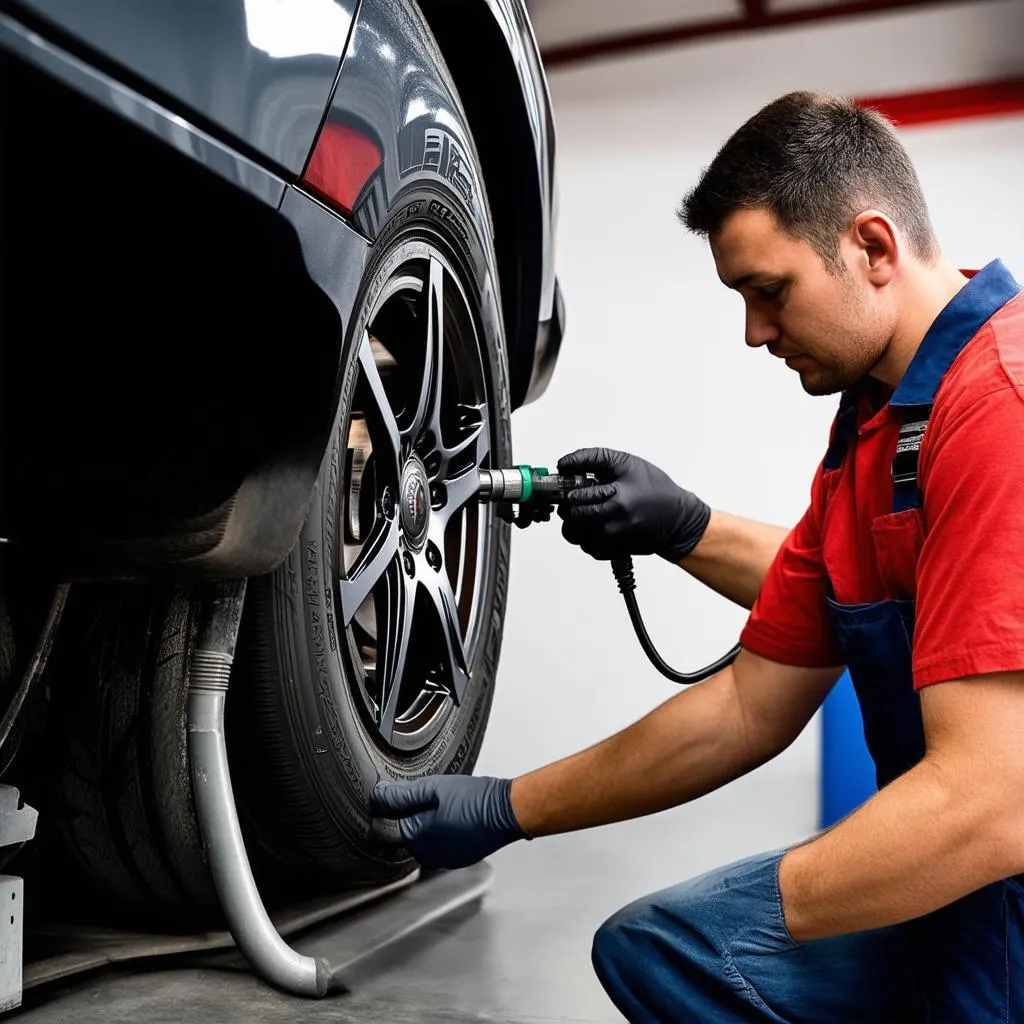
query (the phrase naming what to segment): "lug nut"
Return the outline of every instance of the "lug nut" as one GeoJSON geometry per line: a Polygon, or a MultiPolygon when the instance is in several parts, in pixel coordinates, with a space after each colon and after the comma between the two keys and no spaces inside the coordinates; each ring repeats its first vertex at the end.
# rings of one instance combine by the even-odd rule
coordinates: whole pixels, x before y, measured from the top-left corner
{"type": "Polygon", "coordinates": [[[406,550],[403,554],[403,565],[406,572],[410,577],[413,577],[415,572],[415,565],[413,557],[411,553],[406,550]]]}
{"type": "Polygon", "coordinates": [[[427,544],[425,553],[427,562],[434,571],[440,571],[442,561],[440,551],[432,541],[427,544]]]}
{"type": "Polygon", "coordinates": [[[394,496],[390,488],[386,487],[381,496],[380,502],[381,510],[384,516],[389,519],[393,518],[395,513],[395,503],[394,496]]]}

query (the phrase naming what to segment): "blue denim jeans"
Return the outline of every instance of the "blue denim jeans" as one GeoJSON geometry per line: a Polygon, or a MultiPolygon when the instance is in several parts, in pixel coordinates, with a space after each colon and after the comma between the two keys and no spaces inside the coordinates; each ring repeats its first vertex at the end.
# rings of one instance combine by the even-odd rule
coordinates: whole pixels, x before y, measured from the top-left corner
{"type": "Polygon", "coordinates": [[[644,898],[620,910],[600,928],[594,940],[593,961],[598,977],[618,1009],[632,1022],[756,1024],[1024,1024],[1024,890],[1014,881],[996,883],[935,913],[900,926],[799,943],[792,939],[785,925],[778,883],[778,867],[784,850],[747,859],[644,898]]]}

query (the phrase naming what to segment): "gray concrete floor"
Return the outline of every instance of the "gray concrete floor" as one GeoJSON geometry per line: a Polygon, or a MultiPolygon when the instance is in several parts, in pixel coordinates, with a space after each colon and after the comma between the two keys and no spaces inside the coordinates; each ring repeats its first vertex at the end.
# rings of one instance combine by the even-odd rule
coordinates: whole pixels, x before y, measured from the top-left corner
{"type": "Polygon", "coordinates": [[[744,855],[798,841],[813,831],[814,784],[811,778],[757,774],[692,805],[639,821],[511,846],[491,858],[495,873],[493,889],[475,913],[438,922],[367,965],[348,980],[351,992],[314,1003],[286,996],[241,972],[184,967],[109,971],[35,995],[17,1019],[25,1024],[319,1024],[323,1022],[383,1022],[390,1024],[445,1024],[456,1021],[510,1024],[600,1024],[621,1020],[591,973],[589,958],[591,934],[608,915],[630,900],[744,855]]]}

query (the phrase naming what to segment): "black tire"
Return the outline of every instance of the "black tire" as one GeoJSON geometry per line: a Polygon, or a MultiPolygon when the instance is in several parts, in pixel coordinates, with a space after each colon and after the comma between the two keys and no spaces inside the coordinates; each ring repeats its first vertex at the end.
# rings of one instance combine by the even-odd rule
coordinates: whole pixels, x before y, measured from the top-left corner
{"type": "Polygon", "coordinates": [[[298,545],[274,574],[250,581],[229,714],[228,741],[239,769],[234,788],[262,852],[297,869],[292,876],[352,884],[386,880],[408,872],[415,866],[393,843],[395,827],[369,821],[368,804],[371,788],[381,777],[407,779],[431,773],[470,772],[478,755],[490,709],[504,617],[510,536],[508,526],[490,510],[479,510],[489,540],[480,588],[468,687],[429,741],[403,750],[385,742],[355,680],[361,667],[353,662],[339,589],[340,510],[344,495],[349,414],[359,385],[360,339],[380,294],[400,270],[422,258],[457,275],[474,321],[489,409],[490,450],[486,465],[507,465],[511,454],[506,357],[490,245],[464,248],[464,240],[475,233],[451,200],[421,186],[405,193],[389,213],[394,230],[385,225],[366,271],[356,317],[349,335],[338,423],[298,545]],[[458,217],[463,231],[452,231],[449,220],[458,217]],[[445,200],[443,220],[437,213],[439,197],[445,200]]]}
{"type": "MultiPolygon", "coordinates": [[[[70,899],[86,911],[91,900],[106,910],[160,912],[165,920],[179,916],[188,924],[215,907],[215,898],[194,812],[186,744],[187,679],[196,623],[196,602],[188,588],[117,585],[72,586],[48,673],[53,681],[49,715],[50,791],[41,817],[73,869],[61,888],[61,899],[70,899]]],[[[52,875],[45,888],[53,888],[52,875]]]]}

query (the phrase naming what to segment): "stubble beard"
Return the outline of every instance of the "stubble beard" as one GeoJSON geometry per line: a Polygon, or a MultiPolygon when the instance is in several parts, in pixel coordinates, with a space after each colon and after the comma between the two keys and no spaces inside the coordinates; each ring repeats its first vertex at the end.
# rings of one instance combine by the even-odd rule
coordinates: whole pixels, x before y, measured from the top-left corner
{"type": "Polygon", "coordinates": [[[857,299],[851,290],[847,296],[842,321],[858,328],[849,332],[842,354],[846,357],[841,363],[826,364],[815,358],[816,365],[812,370],[800,373],[801,385],[806,394],[816,397],[830,396],[847,390],[866,378],[878,361],[877,341],[884,333],[884,327],[876,315],[870,316],[868,307],[857,299]]]}

